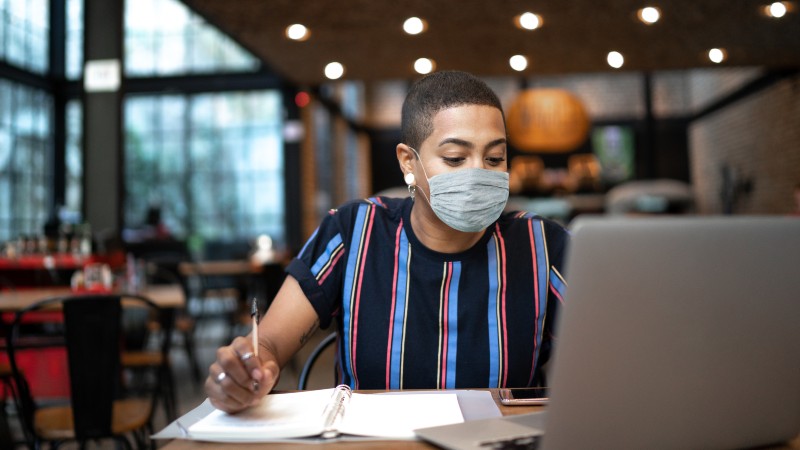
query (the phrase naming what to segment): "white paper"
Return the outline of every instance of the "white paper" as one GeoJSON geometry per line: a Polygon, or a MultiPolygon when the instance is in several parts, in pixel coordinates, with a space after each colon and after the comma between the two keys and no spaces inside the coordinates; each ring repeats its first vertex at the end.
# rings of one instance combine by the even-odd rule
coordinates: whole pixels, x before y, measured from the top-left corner
{"type": "Polygon", "coordinates": [[[388,395],[382,394],[364,394],[354,393],[339,427],[341,433],[357,435],[375,436],[399,439],[411,439],[415,437],[414,429],[458,423],[464,422],[463,416],[455,394],[432,395],[423,393],[419,394],[388,395]]]}
{"type": "MultiPolygon", "coordinates": [[[[334,389],[268,395],[256,406],[240,413],[231,415],[217,409],[187,428],[191,439],[234,442],[260,442],[285,439],[318,436],[324,431],[323,411],[333,397],[334,389]]],[[[401,439],[414,439],[414,429],[464,422],[456,394],[441,394],[411,393],[399,395],[353,393],[338,428],[340,433],[367,437],[401,439]]]]}

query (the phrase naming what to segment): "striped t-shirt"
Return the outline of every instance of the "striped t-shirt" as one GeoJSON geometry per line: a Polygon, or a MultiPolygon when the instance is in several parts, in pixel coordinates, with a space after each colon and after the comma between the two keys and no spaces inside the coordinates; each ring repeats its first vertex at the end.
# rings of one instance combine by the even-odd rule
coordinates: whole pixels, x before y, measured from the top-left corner
{"type": "Polygon", "coordinates": [[[566,286],[561,270],[568,240],[567,231],[556,223],[528,213],[507,213],[490,226],[476,245],[462,253],[446,254],[429,250],[417,239],[410,225],[411,199],[376,197],[346,204],[326,217],[287,270],[297,280],[316,311],[323,329],[335,322],[339,336],[337,358],[341,381],[355,389],[395,389],[524,387],[541,383],[541,368],[550,356],[555,321],[566,286]]]}

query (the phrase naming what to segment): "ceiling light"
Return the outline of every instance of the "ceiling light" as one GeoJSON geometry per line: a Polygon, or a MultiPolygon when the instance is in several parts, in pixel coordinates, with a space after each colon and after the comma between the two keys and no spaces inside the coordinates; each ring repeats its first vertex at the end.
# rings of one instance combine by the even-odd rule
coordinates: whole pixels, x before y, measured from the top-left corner
{"type": "Polygon", "coordinates": [[[512,69],[520,72],[526,69],[528,65],[528,61],[526,57],[522,55],[514,55],[509,59],[509,63],[512,69]]]}
{"type": "Polygon", "coordinates": [[[310,35],[309,30],[304,25],[300,24],[294,24],[287,27],[285,31],[285,35],[290,39],[298,41],[303,41],[307,40],[310,35]]]}
{"type": "Polygon", "coordinates": [[[337,62],[332,62],[327,64],[324,70],[325,76],[330,79],[333,80],[339,79],[344,73],[344,67],[341,63],[337,62]]]}
{"type": "Polygon", "coordinates": [[[639,9],[637,13],[639,20],[648,25],[656,23],[660,18],[660,9],[655,7],[648,6],[644,8],[639,9]]]}
{"type": "Polygon", "coordinates": [[[624,63],[624,58],[622,54],[616,51],[610,51],[607,56],[607,61],[609,65],[613,68],[618,69],[622,67],[624,63]]]}
{"type": "Polygon", "coordinates": [[[417,73],[425,75],[431,72],[435,69],[435,63],[433,60],[426,58],[418,58],[414,64],[414,68],[417,73]]]}
{"type": "Polygon", "coordinates": [[[765,11],[768,16],[775,18],[780,18],[784,16],[787,11],[787,5],[783,2],[775,2],[766,7],[765,11]]]}
{"type": "Polygon", "coordinates": [[[709,60],[713,62],[718,64],[724,61],[727,57],[727,53],[724,49],[718,48],[713,48],[708,51],[708,56],[709,60]]]}
{"type": "Polygon", "coordinates": [[[519,28],[529,30],[533,30],[538,28],[542,26],[543,22],[541,16],[530,12],[526,12],[516,17],[515,18],[515,25],[519,28]]]}
{"type": "Polygon", "coordinates": [[[403,27],[404,31],[409,34],[414,35],[421,33],[427,29],[427,23],[423,20],[417,17],[410,17],[404,22],[403,27]]]}

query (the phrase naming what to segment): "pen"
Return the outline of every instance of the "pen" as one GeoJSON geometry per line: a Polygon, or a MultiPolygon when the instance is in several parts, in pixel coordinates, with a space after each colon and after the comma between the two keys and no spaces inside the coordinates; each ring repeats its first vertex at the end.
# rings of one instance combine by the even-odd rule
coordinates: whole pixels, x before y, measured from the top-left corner
{"type": "Polygon", "coordinates": [[[252,300],[251,307],[252,329],[252,341],[254,356],[258,357],[258,351],[259,353],[258,344],[258,328],[259,316],[258,312],[257,299],[254,297],[252,300]]]}

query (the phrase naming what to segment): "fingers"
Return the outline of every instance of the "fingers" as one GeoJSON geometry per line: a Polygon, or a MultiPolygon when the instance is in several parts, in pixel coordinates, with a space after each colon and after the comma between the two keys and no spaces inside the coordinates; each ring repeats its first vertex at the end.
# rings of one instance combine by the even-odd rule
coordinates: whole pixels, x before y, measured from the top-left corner
{"type": "Polygon", "coordinates": [[[215,407],[229,413],[235,413],[241,411],[254,402],[255,398],[255,394],[251,391],[245,390],[231,379],[216,362],[209,368],[209,375],[206,380],[205,385],[205,391],[211,402],[215,407]]]}
{"type": "Polygon", "coordinates": [[[279,373],[279,368],[274,359],[266,355],[261,358],[255,356],[249,339],[239,337],[234,340],[230,346],[221,347],[217,351],[217,360],[209,367],[209,374],[205,383],[205,391],[214,406],[224,411],[231,413],[238,412],[255,403],[272,389],[276,383],[279,373]]]}

